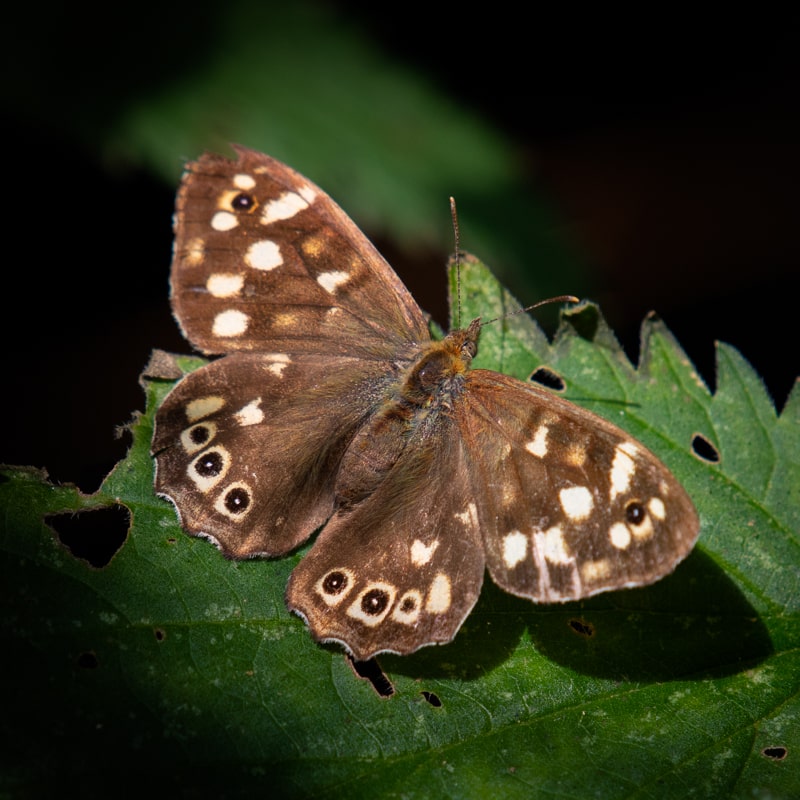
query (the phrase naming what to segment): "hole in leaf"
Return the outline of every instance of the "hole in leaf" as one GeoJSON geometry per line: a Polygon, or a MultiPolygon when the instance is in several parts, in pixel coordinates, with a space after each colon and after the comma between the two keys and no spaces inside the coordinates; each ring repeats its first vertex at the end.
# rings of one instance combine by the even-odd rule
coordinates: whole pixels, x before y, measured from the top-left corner
{"type": "Polygon", "coordinates": [[[589,638],[593,637],[595,633],[594,627],[592,624],[582,620],[576,619],[570,619],[568,623],[571,629],[579,635],[589,638]]]}
{"type": "Polygon", "coordinates": [[[788,754],[788,749],[783,746],[770,746],[762,749],[761,753],[763,756],[772,760],[779,761],[785,759],[788,754]]]}
{"type": "Polygon", "coordinates": [[[697,457],[706,462],[715,464],[720,462],[721,456],[718,450],[707,438],[700,434],[695,434],[692,439],[692,451],[697,457]]]}
{"type": "Polygon", "coordinates": [[[427,691],[422,691],[421,693],[424,699],[432,706],[439,709],[442,705],[441,699],[435,693],[427,691]]]}
{"type": "Polygon", "coordinates": [[[166,640],[166,631],[160,628],[155,628],[154,633],[156,640],[160,642],[166,640]]]}
{"type": "Polygon", "coordinates": [[[371,659],[367,661],[357,661],[348,655],[347,659],[357,677],[369,681],[378,695],[384,698],[391,697],[395,692],[394,687],[386,675],[381,669],[375,659],[371,659]]]}
{"type": "Polygon", "coordinates": [[[45,522],[55,533],[60,542],[77,558],[84,560],[94,567],[99,568],[106,566],[123,545],[130,526],[130,511],[120,503],[110,506],[78,512],[72,512],[49,515],[45,516],[45,522]]]}
{"type": "Polygon", "coordinates": [[[98,660],[96,654],[92,651],[87,651],[78,655],[77,664],[81,669],[94,669],[98,667],[98,660]]]}
{"type": "Polygon", "coordinates": [[[566,388],[566,384],[562,377],[548,367],[541,366],[534,371],[529,377],[530,381],[538,383],[548,389],[559,392],[563,392],[566,388]]]}

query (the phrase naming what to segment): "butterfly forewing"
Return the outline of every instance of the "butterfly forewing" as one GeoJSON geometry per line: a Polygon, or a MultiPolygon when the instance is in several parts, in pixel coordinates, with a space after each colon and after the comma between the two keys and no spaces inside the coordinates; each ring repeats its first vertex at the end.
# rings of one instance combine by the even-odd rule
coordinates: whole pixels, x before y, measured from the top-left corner
{"type": "Polygon", "coordinates": [[[459,417],[476,494],[482,498],[478,511],[489,571],[494,581],[507,591],[540,602],[577,600],[603,591],[651,583],[671,572],[693,547],[700,526],[693,505],[680,484],[652,453],[612,424],[559,397],[505,375],[477,369],[470,373],[463,411],[459,417]]]}
{"type": "Polygon", "coordinates": [[[176,236],[171,283],[173,309],[187,338],[205,353],[223,353],[241,350],[261,351],[266,350],[389,357],[405,342],[429,338],[420,309],[390,267],[361,232],[323,191],[288,167],[260,153],[237,146],[238,162],[208,153],[188,166],[178,194],[175,222],[176,236]]]}

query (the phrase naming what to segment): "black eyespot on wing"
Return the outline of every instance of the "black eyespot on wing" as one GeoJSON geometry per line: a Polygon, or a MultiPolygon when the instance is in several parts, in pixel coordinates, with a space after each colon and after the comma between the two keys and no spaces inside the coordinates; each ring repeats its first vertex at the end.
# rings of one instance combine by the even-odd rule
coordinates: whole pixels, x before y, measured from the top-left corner
{"type": "Polygon", "coordinates": [[[370,616],[377,616],[383,613],[387,608],[390,598],[388,593],[384,589],[375,588],[366,592],[361,599],[361,609],[364,614],[370,616]]]}
{"type": "Polygon", "coordinates": [[[409,614],[416,610],[418,604],[416,598],[412,596],[407,596],[403,598],[400,604],[400,611],[405,614],[409,614]]]}
{"type": "Polygon", "coordinates": [[[197,445],[201,445],[210,439],[210,431],[205,425],[197,425],[190,430],[189,437],[193,444],[197,445]]]}
{"type": "Polygon", "coordinates": [[[225,508],[232,514],[240,514],[245,512],[250,505],[251,501],[250,495],[248,491],[241,487],[234,487],[227,492],[224,499],[225,508]]]}
{"type": "Polygon", "coordinates": [[[217,476],[222,472],[224,465],[224,460],[221,454],[216,451],[211,451],[200,456],[195,463],[195,470],[198,475],[208,478],[217,476]]]}
{"type": "Polygon", "coordinates": [[[322,590],[327,594],[333,596],[341,594],[348,586],[349,580],[346,574],[340,571],[334,571],[325,576],[322,582],[322,590]]]}
{"type": "Polygon", "coordinates": [[[231,206],[234,210],[239,211],[249,212],[255,208],[256,204],[255,198],[251,195],[243,192],[244,193],[237,194],[231,201],[231,206]]]}
{"type": "Polygon", "coordinates": [[[638,525],[642,523],[647,515],[644,507],[639,501],[632,501],[626,506],[625,513],[627,522],[634,525],[638,525]]]}

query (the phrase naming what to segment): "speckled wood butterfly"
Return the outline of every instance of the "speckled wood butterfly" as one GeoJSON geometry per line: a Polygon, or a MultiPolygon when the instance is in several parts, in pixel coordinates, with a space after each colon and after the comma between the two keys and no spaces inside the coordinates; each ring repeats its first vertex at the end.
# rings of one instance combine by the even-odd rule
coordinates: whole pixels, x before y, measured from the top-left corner
{"type": "Polygon", "coordinates": [[[406,655],[425,645],[450,642],[476,602],[486,570],[503,590],[542,603],[576,600],[604,591],[652,583],[669,572],[691,549],[698,535],[698,518],[688,495],[663,464],[639,443],[610,423],[538,387],[492,371],[470,368],[481,329],[477,319],[439,341],[432,340],[423,313],[386,261],[330,197],[292,169],[265,155],[236,146],[238,161],[207,153],[188,166],[177,198],[175,250],[171,278],[173,311],[187,339],[204,353],[225,355],[181,379],[158,410],[152,448],[157,461],[155,491],[173,501],[186,532],[213,540],[227,557],[279,556],[295,549],[321,527],[317,540],[290,576],[286,605],[304,619],[316,640],[338,642],[359,661],[385,651],[406,655]]]}

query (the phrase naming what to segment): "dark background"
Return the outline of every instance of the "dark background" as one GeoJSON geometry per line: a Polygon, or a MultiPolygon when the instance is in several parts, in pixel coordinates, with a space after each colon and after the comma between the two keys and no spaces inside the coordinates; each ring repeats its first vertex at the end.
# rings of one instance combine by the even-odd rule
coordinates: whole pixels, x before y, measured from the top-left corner
{"type": "MultiPolygon", "coordinates": [[[[511,137],[525,157],[531,186],[550,200],[569,239],[591,270],[584,286],[564,286],[562,290],[596,298],[633,359],[637,354],[639,324],[650,308],[658,310],[713,390],[715,339],[735,345],[761,375],[780,410],[798,373],[796,305],[798,281],[798,27],[794,18],[716,16],[588,18],[578,12],[547,16],[534,7],[487,6],[476,16],[463,7],[390,9],[341,2],[327,5],[359,26],[374,45],[443,88],[454,101],[471,109],[511,137]]],[[[134,164],[105,162],[100,145],[126,97],[135,98],[201,56],[213,14],[225,14],[225,5],[179,4],[77,13],[55,6],[15,9],[9,23],[4,68],[7,95],[3,107],[6,243],[2,300],[5,335],[0,462],[46,467],[55,481],[74,481],[90,492],[127,447],[113,432],[144,404],[137,378],[153,347],[188,352],[169,311],[167,289],[174,187],[134,164]]],[[[445,322],[445,280],[431,281],[431,264],[442,265],[447,251],[410,254],[398,242],[378,241],[423,307],[445,322]]],[[[298,60],[286,68],[302,69],[302,34],[298,35],[298,60]]]]}

